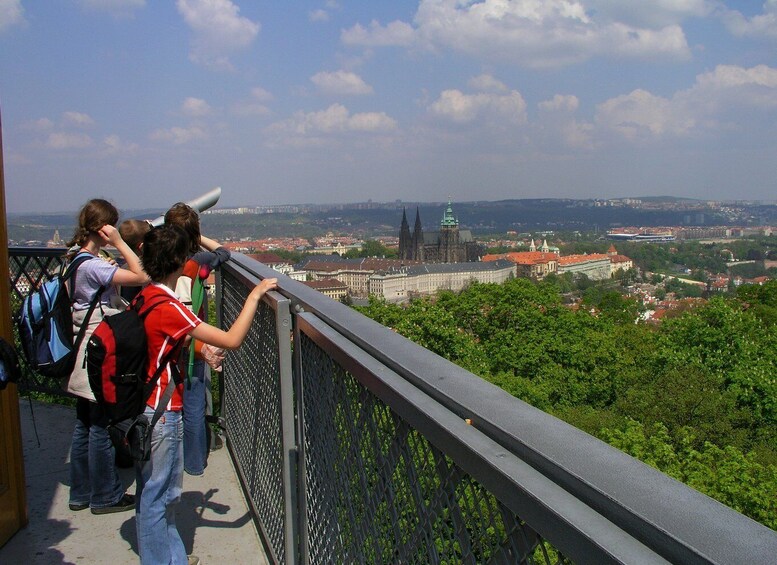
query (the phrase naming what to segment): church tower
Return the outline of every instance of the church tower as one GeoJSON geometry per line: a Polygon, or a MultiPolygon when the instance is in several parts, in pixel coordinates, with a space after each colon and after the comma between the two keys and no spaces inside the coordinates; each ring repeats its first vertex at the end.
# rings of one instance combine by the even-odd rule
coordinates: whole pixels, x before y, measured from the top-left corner
{"type": "Polygon", "coordinates": [[[452,263],[459,262],[459,233],[458,220],[454,217],[450,200],[449,200],[440,225],[440,249],[439,258],[442,263],[452,263]]]}
{"type": "Polygon", "coordinates": [[[406,211],[403,207],[403,214],[399,237],[399,259],[412,259],[413,249],[412,244],[412,240],[406,216],[406,211]]]}
{"type": "Polygon", "coordinates": [[[425,261],[424,252],[424,239],[420,216],[419,208],[417,206],[416,216],[412,240],[412,246],[413,250],[411,259],[422,261],[425,261]]]}

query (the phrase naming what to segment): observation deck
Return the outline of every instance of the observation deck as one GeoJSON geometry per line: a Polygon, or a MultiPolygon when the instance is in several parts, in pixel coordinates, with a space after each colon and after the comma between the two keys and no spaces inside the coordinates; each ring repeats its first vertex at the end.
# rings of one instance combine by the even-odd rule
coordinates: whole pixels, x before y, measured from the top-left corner
{"type": "MultiPolygon", "coordinates": [[[[515,397],[352,310],[244,256],[236,253],[217,278],[215,295],[219,325],[230,327],[250,289],[262,278],[279,277],[278,291],[266,294],[243,347],[227,355],[220,384],[220,416],[228,447],[214,455],[233,465],[259,538],[255,561],[234,560],[216,550],[227,538],[207,544],[214,561],[290,563],[661,563],[706,564],[775,563],[777,533],[515,397]]],[[[11,289],[32,285],[57,267],[61,250],[10,249],[11,289]]],[[[75,513],[63,533],[91,527],[96,517],[75,513]]],[[[220,475],[208,467],[202,491],[222,488],[220,475]]],[[[196,525],[194,552],[204,557],[197,540],[206,527],[196,525]]],[[[133,563],[136,558],[129,533],[123,542],[133,563]]],[[[79,556],[67,554],[61,562],[79,562],[79,556]]],[[[124,524],[98,537],[124,532],[124,524]]],[[[2,562],[14,539],[0,553],[2,562]]],[[[29,387],[40,389],[45,383],[31,382],[29,387]]]]}

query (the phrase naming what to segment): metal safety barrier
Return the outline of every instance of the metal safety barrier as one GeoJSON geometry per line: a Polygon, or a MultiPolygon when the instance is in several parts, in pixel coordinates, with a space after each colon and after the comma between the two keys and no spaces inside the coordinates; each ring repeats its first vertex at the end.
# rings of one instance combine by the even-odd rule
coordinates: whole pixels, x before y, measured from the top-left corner
{"type": "MultiPolygon", "coordinates": [[[[27,295],[60,271],[65,261],[66,248],[28,247],[9,247],[9,255],[10,301],[12,314],[16,317],[22,301],[27,295]]],[[[59,382],[42,376],[30,370],[23,366],[23,377],[19,384],[21,391],[31,391],[49,394],[55,396],[66,396],[59,382]]],[[[14,333],[16,336],[16,322],[14,318],[14,333]]]]}
{"type": "Polygon", "coordinates": [[[264,277],[279,277],[279,291],[268,293],[248,339],[239,351],[228,353],[224,371],[224,420],[229,444],[271,559],[286,563],[769,563],[777,553],[777,533],[526,403],[341,304],[246,257],[236,254],[222,271],[216,294],[224,328],[235,319],[250,288],[264,277]]]}
{"type": "MultiPolygon", "coordinates": [[[[777,533],[526,403],[341,304],[240,254],[235,254],[216,279],[217,320],[226,330],[236,318],[251,288],[265,277],[279,277],[279,288],[265,296],[243,347],[227,354],[221,381],[221,424],[246,497],[270,559],[276,563],[692,563],[773,563],[777,554],[777,533]]],[[[44,254],[23,264],[13,249],[11,279],[36,276],[50,265],[44,254]],[[33,274],[18,275],[32,266],[33,274]]]]}

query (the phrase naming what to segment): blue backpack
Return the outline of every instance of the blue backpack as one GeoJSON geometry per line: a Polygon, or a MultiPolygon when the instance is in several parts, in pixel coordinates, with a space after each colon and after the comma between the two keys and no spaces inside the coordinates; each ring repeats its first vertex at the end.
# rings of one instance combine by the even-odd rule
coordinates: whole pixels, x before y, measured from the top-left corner
{"type": "Polygon", "coordinates": [[[99,300],[104,288],[99,289],[90,303],[88,313],[75,340],[73,330],[72,304],[66,283],[69,279],[73,279],[71,293],[75,290],[75,274],[79,266],[85,261],[94,258],[90,253],[80,253],[68,264],[63,273],[54,276],[26,297],[23,301],[17,318],[20,340],[24,357],[31,368],[42,375],[54,379],[61,379],[69,376],[74,368],[78,350],[83,339],[92,313],[99,300]]]}

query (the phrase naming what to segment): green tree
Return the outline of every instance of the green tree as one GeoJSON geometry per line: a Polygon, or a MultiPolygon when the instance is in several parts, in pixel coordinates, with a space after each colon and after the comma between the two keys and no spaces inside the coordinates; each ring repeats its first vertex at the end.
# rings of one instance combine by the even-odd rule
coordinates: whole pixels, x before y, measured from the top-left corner
{"type": "Polygon", "coordinates": [[[350,250],[344,255],[348,258],[372,257],[383,258],[397,258],[397,250],[388,248],[378,241],[369,239],[363,242],[363,244],[360,250],[350,250]]]}

